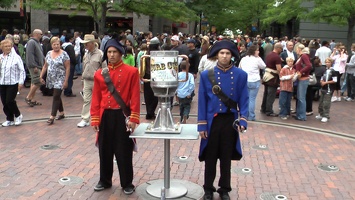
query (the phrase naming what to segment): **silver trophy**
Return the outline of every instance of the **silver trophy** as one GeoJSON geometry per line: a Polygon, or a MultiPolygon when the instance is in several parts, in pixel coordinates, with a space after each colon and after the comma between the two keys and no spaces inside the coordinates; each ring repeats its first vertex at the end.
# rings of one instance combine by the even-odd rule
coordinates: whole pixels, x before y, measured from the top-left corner
{"type": "MultiPolygon", "coordinates": [[[[184,58],[188,61],[188,57],[184,55],[178,55],[178,51],[151,51],[150,55],[146,55],[142,56],[141,61],[141,66],[139,70],[142,78],[145,73],[145,64],[144,59],[150,56],[150,72],[151,78],[149,81],[155,96],[158,97],[159,107],[157,115],[155,121],[147,127],[145,133],[175,133],[179,134],[181,131],[181,127],[179,122],[176,124],[174,123],[173,118],[171,111],[171,104],[170,99],[174,96],[178,86],[179,81],[178,78],[178,60],[184,58]]],[[[188,80],[188,75],[186,77],[188,80]]]]}

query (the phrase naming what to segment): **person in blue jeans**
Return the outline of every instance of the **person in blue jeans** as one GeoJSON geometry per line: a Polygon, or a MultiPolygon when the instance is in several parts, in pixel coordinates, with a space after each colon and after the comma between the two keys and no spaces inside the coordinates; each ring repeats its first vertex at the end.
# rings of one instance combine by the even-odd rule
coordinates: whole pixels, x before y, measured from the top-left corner
{"type": "Polygon", "coordinates": [[[248,48],[248,49],[245,57],[242,58],[239,64],[239,68],[240,68],[246,72],[247,72],[248,76],[248,82],[247,84],[249,96],[249,113],[248,120],[251,121],[255,121],[255,104],[260,85],[260,69],[265,69],[266,65],[259,55],[259,46],[257,45],[253,45],[248,48]]]}
{"type": "Polygon", "coordinates": [[[297,77],[298,76],[293,76],[295,75],[295,71],[293,68],[294,59],[290,57],[287,57],[286,60],[287,65],[284,65],[280,72],[280,90],[279,101],[280,111],[279,115],[281,119],[286,120],[287,120],[290,115],[291,103],[293,92],[293,83],[297,77]]]}
{"type": "Polygon", "coordinates": [[[177,90],[177,96],[179,100],[180,114],[180,122],[184,124],[186,124],[186,120],[188,119],[191,107],[191,103],[194,95],[194,86],[195,88],[194,78],[192,74],[187,72],[187,67],[189,64],[189,62],[185,61],[185,60],[181,62],[180,67],[182,71],[178,73],[178,78],[179,82],[177,90]],[[188,79],[186,82],[186,77],[188,74],[188,79]]]}
{"type": "Polygon", "coordinates": [[[297,74],[298,79],[297,96],[297,103],[296,114],[295,119],[298,120],[302,121],[306,121],[306,96],[307,88],[309,84],[309,75],[312,68],[312,65],[310,61],[309,50],[310,49],[306,48],[303,44],[300,44],[297,48],[297,54],[300,56],[294,66],[297,74]]]}

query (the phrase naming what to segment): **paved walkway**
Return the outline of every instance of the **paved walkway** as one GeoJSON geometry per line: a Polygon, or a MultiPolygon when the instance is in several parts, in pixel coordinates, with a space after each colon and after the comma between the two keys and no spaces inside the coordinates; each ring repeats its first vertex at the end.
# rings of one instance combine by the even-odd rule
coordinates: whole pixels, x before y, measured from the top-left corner
{"type": "MultiPolygon", "coordinates": [[[[274,199],[278,195],[283,195],[292,200],[322,199],[333,200],[345,199],[350,200],[355,198],[355,117],[353,113],[355,106],[355,102],[337,102],[332,104],[330,122],[322,123],[311,116],[304,122],[291,119],[284,121],[278,118],[269,117],[259,114],[260,103],[262,95],[262,88],[258,96],[257,109],[257,121],[251,122],[247,133],[242,135],[244,156],[242,161],[232,163],[232,199],[248,200],[265,199],[274,199]],[[327,172],[333,170],[337,172],[327,172]]],[[[94,146],[95,136],[91,127],[77,128],[76,124],[80,121],[82,99],[79,93],[82,84],[78,78],[75,82],[74,92],[79,96],[73,98],[63,97],[66,119],[54,122],[53,126],[48,126],[45,121],[49,118],[52,97],[44,97],[38,92],[36,98],[44,104],[32,108],[27,106],[24,99],[29,90],[25,88],[17,98],[19,107],[24,116],[24,122],[21,126],[11,127],[0,127],[0,199],[120,199],[148,199],[137,192],[128,197],[124,195],[119,183],[118,172],[114,172],[113,188],[100,192],[93,192],[93,186],[97,183],[99,176],[99,166],[98,149],[94,146]],[[53,146],[58,148],[51,150],[42,150],[53,146]],[[63,177],[71,178],[70,185],[67,181],[63,177]]],[[[202,185],[204,168],[197,158],[199,145],[199,140],[192,140],[184,141],[176,140],[171,142],[171,179],[179,179],[202,185]],[[178,156],[185,156],[189,158],[186,163],[174,162],[178,156]]],[[[147,139],[138,139],[139,151],[134,154],[134,184],[138,186],[150,181],[163,178],[163,166],[164,144],[163,140],[147,139]]],[[[195,97],[192,108],[192,116],[187,123],[196,123],[197,102],[195,97]]],[[[313,111],[317,111],[317,102],[315,102],[313,111]]],[[[1,112],[0,119],[4,121],[5,117],[1,112]]],[[[176,115],[178,111],[176,106],[173,111],[176,115]]],[[[146,122],[144,114],[141,122],[146,122]]],[[[143,105],[142,113],[146,112],[143,105]]],[[[216,193],[214,199],[219,199],[216,193]]]]}

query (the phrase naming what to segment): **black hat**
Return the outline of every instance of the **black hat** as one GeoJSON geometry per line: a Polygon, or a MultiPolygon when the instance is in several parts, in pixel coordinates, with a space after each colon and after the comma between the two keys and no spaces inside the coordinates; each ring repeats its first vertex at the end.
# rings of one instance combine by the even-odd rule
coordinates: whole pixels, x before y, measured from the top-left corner
{"type": "Polygon", "coordinates": [[[225,49],[227,49],[231,51],[232,56],[237,57],[239,57],[239,54],[237,48],[235,44],[227,40],[222,40],[217,42],[211,47],[210,52],[208,55],[208,58],[211,58],[216,56],[220,50],[225,49]]]}
{"type": "Polygon", "coordinates": [[[104,50],[103,61],[107,60],[108,56],[107,58],[107,51],[109,47],[115,47],[123,56],[125,53],[125,46],[124,46],[119,42],[115,39],[111,39],[106,42],[104,50]]]}

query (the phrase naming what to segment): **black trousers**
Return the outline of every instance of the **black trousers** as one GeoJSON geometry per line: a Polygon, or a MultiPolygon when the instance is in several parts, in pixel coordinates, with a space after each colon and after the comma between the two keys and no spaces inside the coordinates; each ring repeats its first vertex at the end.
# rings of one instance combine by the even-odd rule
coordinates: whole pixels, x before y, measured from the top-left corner
{"type": "Polygon", "coordinates": [[[261,108],[261,112],[266,114],[270,114],[274,113],[273,108],[273,104],[275,100],[276,96],[277,87],[270,86],[266,85],[264,85],[264,90],[262,102],[261,108]]]}
{"type": "Polygon", "coordinates": [[[20,111],[19,110],[15,99],[18,91],[18,84],[14,84],[16,85],[0,85],[0,93],[1,99],[3,106],[3,110],[6,116],[6,120],[9,121],[14,121],[14,117],[18,117],[20,115],[20,111]]]}
{"type": "Polygon", "coordinates": [[[182,122],[184,116],[186,116],[188,120],[189,116],[189,114],[190,114],[192,98],[190,98],[184,97],[186,98],[177,98],[179,99],[180,115],[180,122],[182,122]]]}
{"type": "Polygon", "coordinates": [[[62,112],[64,111],[63,105],[61,97],[62,90],[60,89],[53,89],[53,96],[52,107],[51,116],[56,116],[57,111],[62,112]]]}
{"type": "Polygon", "coordinates": [[[208,143],[204,152],[205,156],[204,189],[207,191],[217,191],[213,185],[216,175],[216,170],[217,158],[220,162],[220,178],[218,184],[219,187],[218,192],[231,192],[231,163],[233,151],[236,147],[236,137],[238,136],[235,130],[233,129],[232,124],[234,120],[234,114],[218,114],[214,119],[212,123],[211,132],[209,136],[208,143]]]}
{"type": "Polygon", "coordinates": [[[155,111],[158,104],[158,98],[154,96],[154,93],[150,85],[150,82],[145,82],[144,85],[144,100],[145,98],[146,107],[147,117],[154,117],[155,115],[155,111]]]}
{"type": "Polygon", "coordinates": [[[72,95],[72,93],[73,80],[75,69],[75,65],[71,64],[70,65],[70,72],[68,80],[68,86],[65,90],[64,88],[64,95],[68,96],[72,95]]]}
{"type": "Polygon", "coordinates": [[[115,156],[119,172],[120,181],[122,188],[133,187],[132,183],[133,179],[133,165],[132,161],[133,153],[133,148],[134,144],[131,138],[129,138],[130,132],[127,132],[125,121],[125,117],[120,109],[118,110],[104,110],[99,128],[99,133],[98,142],[99,146],[100,166],[100,182],[106,186],[112,186],[113,164],[113,157],[115,156]]]}
{"type": "Polygon", "coordinates": [[[347,74],[347,80],[346,78],[347,88],[347,97],[349,97],[353,99],[355,98],[355,76],[352,74],[347,74]]]}
{"type": "Polygon", "coordinates": [[[308,86],[307,88],[306,97],[306,112],[313,112],[313,107],[312,109],[313,104],[313,100],[316,92],[318,88],[312,86],[308,86]]]}

